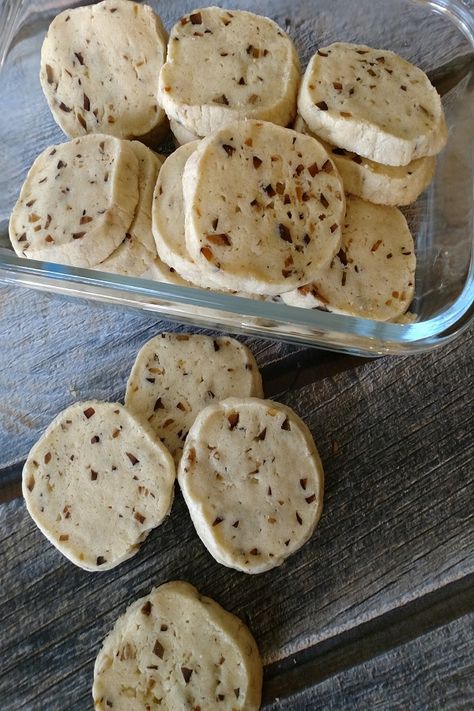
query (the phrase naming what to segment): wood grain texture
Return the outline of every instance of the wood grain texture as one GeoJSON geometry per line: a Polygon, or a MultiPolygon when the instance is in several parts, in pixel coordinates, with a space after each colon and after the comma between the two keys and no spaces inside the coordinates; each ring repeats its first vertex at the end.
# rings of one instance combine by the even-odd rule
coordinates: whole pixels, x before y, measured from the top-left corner
{"type": "MultiPolygon", "coordinates": [[[[93,575],[75,568],[50,546],[29,519],[21,500],[0,507],[1,561],[4,579],[0,595],[1,638],[0,707],[8,709],[88,709],[93,661],[102,639],[128,603],[168,579],[185,578],[247,621],[253,631],[267,664],[328,640],[458,580],[474,570],[474,530],[469,502],[474,492],[472,425],[473,332],[436,354],[371,362],[284,394],[280,400],[295,408],[311,428],[325,465],[327,480],[324,517],[310,542],[281,568],[259,576],[248,576],[217,565],[196,537],[182,499],[178,496],[169,520],[151,535],[137,555],[114,571],[93,575]]],[[[358,690],[360,700],[369,687],[358,690]]]]}
{"type": "Polygon", "coordinates": [[[323,709],[327,711],[348,711],[371,709],[385,711],[465,711],[472,708],[474,697],[474,664],[472,656],[472,646],[474,634],[474,614],[468,614],[407,644],[403,645],[364,663],[343,671],[305,691],[277,700],[264,707],[270,711],[307,711],[311,709],[323,709]]]}

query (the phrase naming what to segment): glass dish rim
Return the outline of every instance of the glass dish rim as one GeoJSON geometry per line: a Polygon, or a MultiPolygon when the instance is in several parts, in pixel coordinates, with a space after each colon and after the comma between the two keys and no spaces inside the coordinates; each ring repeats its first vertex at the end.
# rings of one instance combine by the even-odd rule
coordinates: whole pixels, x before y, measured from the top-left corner
{"type": "MultiPolygon", "coordinates": [[[[134,297],[125,304],[160,311],[159,304],[140,301],[139,297],[171,302],[171,306],[194,306],[206,310],[277,322],[275,327],[262,331],[261,336],[300,342],[313,346],[373,355],[373,349],[378,353],[405,353],[429,350],[453,338],[466,328],[474,316],[474,237],[473,233],[469,270],[463,289],[454,302],[427,320],[404,324],[377,321],[313,309],[304,309],[279,303],[254,300],[198,288],[170,284],[137,277],[125,276],[76,267],[21,258],[5,248],[0,248],[0,283],[25,285],[40,288],[49,280],[53,283],[60,282],[56,290],[81,296],[77,288],[81,286],[99,289],[103,297],[114,297],[119,303],[123,294],[134,297]],[[309,329],[315,333],[285,333],[278,330],[279,322],[297,328],[309,329]],[[331,344],[324,336],[334,333],[338,338],[347,336],[347,343],[331,344]],[[350,337],[360,338],[367,341],[367,347],[351,346],[350,337]]],[[[407,4],[428,7],[432,12],[446,16],[468,40],[474,53],[474,14],[459,0],[401,0],[407,4]]],[[[7,0],[0,10],[0,17],[9,29],[0,38],[0,72],[7,56],[12,38],[21,24],[20,12],[25,6],[23,0],[7,0]]],[[[236,328],[245,329],[246,325],[236,324],[236,328]]]]}

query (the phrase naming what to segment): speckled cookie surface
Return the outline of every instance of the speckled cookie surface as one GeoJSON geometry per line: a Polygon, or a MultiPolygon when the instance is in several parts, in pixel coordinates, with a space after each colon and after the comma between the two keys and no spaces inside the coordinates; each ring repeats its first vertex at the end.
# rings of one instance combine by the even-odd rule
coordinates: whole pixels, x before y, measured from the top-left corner
{"type": "Polygon", "coordinates": [[[178,471],[178,480],[198,535],[216,560],[224,565],[249,573],[260,573],[279,565],[306,542],[312,534],[321,514],[323,495],[323,470],[315,444],[307,427],[289,407],[270,401],[253,398],[229,398],[203,410],[190,430],[178,471]]]}
{"type": "Polygon", "coordinates": [[[106,133],[122,138],[147,137],[164,121],[165,115],[156,98],[158,75],[165,60],[167,36],[160,19],[149,6],[123,0],[105,0],[97,4],[66,10],[55,17],[49,28],[42,47],[40,79],[42,87],[56,121],[68,136],[73,137],[89,133],[106,133]]]}
{"type": "Polygon", "coordinates": [[[447,130],[440,98],[424,72],[391,51],[338,42],[326,47],[320,48],[310,61],[303,77],[298,96],[298,110],[310,129],[335,146],[353,151],[374,161],[387,165],[406,165],[416,158],[437,154],[444,146],[447,139],[447,130]]]}
{"type": "Polygon", "coordinates": [[[395,206],[400,205],[407,205],[415,201],[421,193],[429,184],[433,178],[436,162],[435,157],[426,157],[413,160],[407,166],[388,166],[377,163],[348,150],[330,145],[326,143],[310,130],[302,118],[298,115],[294,126],[295,130],[311,135],[321,141],[337,167],[343,181],[345,192],[356,196],[373,203],[395,206]]]}
{"type": "Polygon", "coordinates": [[[11,242],[18,256],[85,267],[94,266],[106,259],[122,242],[134,218],[138,200],[138,162],[130,143],[102,135],[90,135],[48,148],[39,155],[28,173],[11,216],[9,229],[11,242]]]}
{"type": "Polygon", "coordinates": [[[29,453],[23,470],[22,487],[26,505],[31,516],[42,532],[58,550],[78,566],[91,571],[110,569],[135,554],[150,530],[159,525],[169,512],[172,504],[175,470],[171,455],[152,434],[138,423],[121,404],[95,401],[74,404],[58,415],[29,453]]]}
{"type": "Polygon", "coordinates": [[[384,321],[393,320],[405,313],[414,297],[416,258],[413,240],[404,216],[397,208],[371,204],[358,198],[349,196],[347,200],[347,211],[344,223],[341,249],[328,267],[311,283],[281,296],[286,304],[308,308],[323,307],[332,312],[384,321]]]}
{"type": "Polygon", "coordinates": [[[253,355],[244,345],[229,337],[214,338],[199,335],[167,333],[153,338],[140,350],[128,381],[125,401],[127,409],[140,420],[149,424],[174,456],[175,461],[179,461],[186,436],[198,413],[210,403],[236,394],[262,396],[261,377],[253,355]]]}
{"type": "Polygon", "coordinates": [[[94,707],[99,711],[142,711],[160,709],[167,711],[189,711],[199,709],[210,711],[257,711],[260,707],[262,680],[262,664],[256,643],[248,629],[240,619],[225,610],[212,599],[203,596],[189,583],[174,581],[160,586],[130,605],[106,638],[95,662],[93,691],[94,707]]]}
{"type": "Polygon", "coordinates": [[[342,182],[330,158],[319,142],[308,136],[268,123],[256,121],[240,121],[224,128],[201,141],[186,163],[183,176],[183,188],[186,218],[185,225],[187,250],[195,263],[208,273],[216,286],[259,294],[274,295],[310,281],[312,274],[330,261],[339,248],[345,204],[342,182]]]}
{"type": "Polygon", "coordinates": [[[158,98],[170,118],[175,120],[192,133],[202,137],[237,119],[256,118],[284,125],[293,120],[296,112],[296,97],[299,80],[299,59],[292,41],[277,24],[268,18],[243,11],[230,11],[214,7],[195,10],[178,21],[170,33],[167,60],[160,73],[158,98]]]}

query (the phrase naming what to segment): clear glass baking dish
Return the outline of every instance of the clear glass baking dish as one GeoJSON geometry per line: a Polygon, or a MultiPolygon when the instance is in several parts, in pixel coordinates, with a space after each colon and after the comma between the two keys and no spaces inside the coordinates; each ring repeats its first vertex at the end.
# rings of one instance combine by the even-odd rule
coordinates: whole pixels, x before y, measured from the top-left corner
{"type": "MultiPolygon", "coordinates": [[[[339,40],[359,42],[394,50],[427,71],[442,95],[450,132],[448,146],[439,157],[435,181],[414,206],[404,210],[417,244],[416,296],[411,309],[415,316],[414,323],[390,324],[225,295],[197,289],[17,258],[10,246],[8,235],[8,218],[26,173],[37,154],[50,144],[66,140],[50,114],[38,80],[40,48],[50,20],[63,9],[86,3],[67,0],[0,0],[0,145],[0,281],[12,284],[154,311],[164,318],[308,344],[324,348],[366,355],[399,354],[429,350],[450,340],[466,328],[473,314],[474,288],[473,237],[474,139],[473,75],[474,59],[474,0],[287,0],[227,0],[218,3],[224,7],[246,9],[270,16],[290,33],[297,45],[303,68],[317,47],[339,40]]],[[[200,5],[195,0],[149,0],[168,28],[183,14],[200,5]]]]}

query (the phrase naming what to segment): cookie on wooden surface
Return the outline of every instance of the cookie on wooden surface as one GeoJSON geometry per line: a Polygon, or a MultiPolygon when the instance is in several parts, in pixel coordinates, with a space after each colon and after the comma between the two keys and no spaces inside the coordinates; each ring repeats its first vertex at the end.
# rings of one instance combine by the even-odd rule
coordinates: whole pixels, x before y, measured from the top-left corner
{"type": "Polygon", "coordinates": [[[334,162],[342,178],[345,192],[374,203],[395,206],[412,204],[432,181],[436,165],[436,160],[434,156],[415,159],[405,166],[388,166],[380,164],[346,149],[333,146],[325,142],[309,129],[302,117],[298,116],[294,125],[295,130],[311,135],[322,143],[334,162]]]}
{"type": "Polygon", "coordinates": [[[301,547],[311,536],[321,514],[323,497],[323,468],[312,436],[305,424],[289,407],[267,400],[237,397],[228,399],[205,408],[196,419],[187,438],[178,471],[178,480],[198,535],[215,559],[224,565],[249,573],[260,573],[282,564],[286,558],[301,547]]]}
{"type": "Polygon", "coordinates": [[[158,708],[173,710],[240,711],[257,711],[260,707],[262,680],[262,664],[255,640],[243,622],[211,599],[203,596],[190,584],[179,581],[172,581],[152,590],[150,594],[135,601],[117,621],[104,642],[95,662],[93,691],[94,707],[99,711],[141,711],[158,708]]]}
{"type": "Polygon", "coordinates": [[[9,232],[13,247],[19,256],[82,267],[92,267],[105,260],[122,242],[134,218],[138,200],[138,162],[130,143],[108,136],[96,134],[82,137],[48,148],[37,157],[26,178],[10,219],[9,232]]]}
{"type": "Polygon", "coordinates": [[[311,130],[333,145],[355,152],[381,164],[398,166],[406,165],[416,158],[435,155],[443,148],[447,140],[447,129],[440,97],[424,72],[391,51],[338,42],[320,49],[311,59],[303,77],[298,96],[298,111],[311,130]]]}
{"type": "Polygon", "coordinates": [[[329,156],[318,141],[295,131],[264,122],[251,120],[237,122],[217,131],[200,142],[185,164],[183,176],[183,190],[186,216],[185,227],[187,250],[193,260],[212,280],[216,286],[259,294],[274,295],[311,281],[308,277],[330,261],[339,248],[345,203],[342,181],[329,156]]]}
{"type": "Polygon", "coordinates": [[[307,308],[322,307],[332,312],[383,321],[394,320],[406,312],[413,298],[415,283],[416,258],[413,240],[404,216],[397,208],[372,204],[348,195],[346,217],[343,225],[342,246],[330,265],[323,270],[314,281],[282,296],[285,304],[307,308]]]}
{"type": "Polygon", "coordinates": [[[253,118],[269,121],[285,126],[294,119],[296,111],[296,96],[300,77],[299,60],[294,44],[287,34],[274,22],[268,18],[245,11],[230,11],[216,7],[210,7],[195,10],[178,21],[170,32],[167,60],[160,73],[158,97],[168,116],[182,125],[187,131],[204,137],[213,131],[238,119],[253,118]]]}
{"type": "Polygon", "coordinates": [[[168,450],[120,404],[94,401],[73,404],[58,415],[29,453],[22,475],[22,489],[28,511],[41,531],[58,550],[76,565],[89,571],[108,570],[135,554],[150,531],[161,523],[168,514],[172,505],[175,476],[175,468],[168,450]]]}
{"type": "Polygon", "coordinates": [[[162,333],[145,344],[138,354],[127,384],[125,403],[128,410],[138,419],[149,424],[170,451],[177,462],[180,458],[184,442],[190,428],[199,412],[211,403],[234,395],[251,396],[262,396],[261,376],[254,358],[249,349],[237,340],[229,337],[215,337],[187,334],[162,333]]]}
{"type": "Polygon", "coordinates": [[[166,117],[156,98],[157,78],[165,60],[167,36],[160,19],[149,6],[124,0],[105,0],[96,4],[67,10],[56,16],[49,28],[41,50],[40,82],[54,118],[68,137],[74,137],[89,133],[105,133],[121,138],[137,138],[152,143],[159,138],[166,117]]]}

